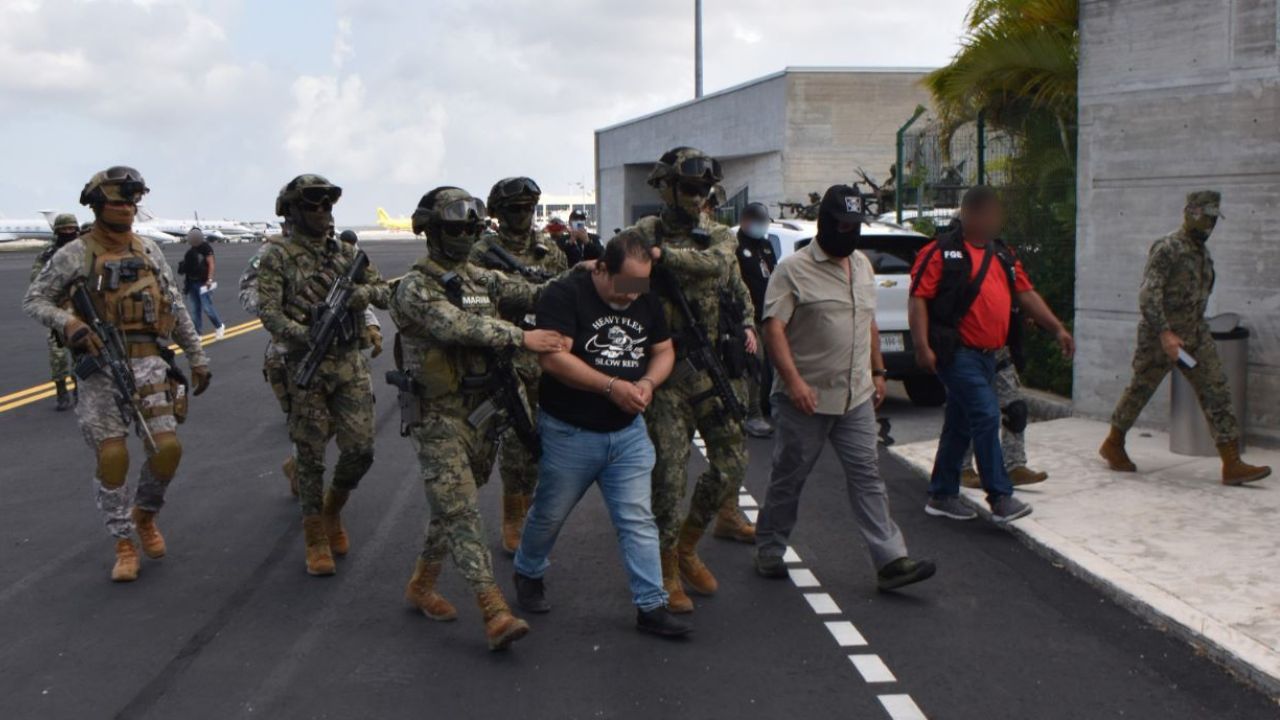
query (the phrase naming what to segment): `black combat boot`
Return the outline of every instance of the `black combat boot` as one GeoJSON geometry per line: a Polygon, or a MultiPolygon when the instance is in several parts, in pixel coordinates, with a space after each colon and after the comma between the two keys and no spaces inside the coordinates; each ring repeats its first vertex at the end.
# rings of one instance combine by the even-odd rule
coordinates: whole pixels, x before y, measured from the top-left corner
{"type": "Polygon", "coordinates": [[[693,628],[690,619],[673,614],[666,606],[661,606],[649,611],[638,610],[637,617],[637,629],[641,631],[664,637],[682,637],[692,632],[693,628]]]}

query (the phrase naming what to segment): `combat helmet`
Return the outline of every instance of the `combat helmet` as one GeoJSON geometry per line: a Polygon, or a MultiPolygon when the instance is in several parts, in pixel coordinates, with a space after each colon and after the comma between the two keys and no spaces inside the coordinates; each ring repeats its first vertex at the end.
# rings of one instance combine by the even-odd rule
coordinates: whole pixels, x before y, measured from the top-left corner
{"type": "Polygon", "coordinates": [[[509,177],[499,181],[491,188],[487,201],[487,205],[490,211],[495,211],[520,198],[529,198],[532,204],[536,204],[541,195],[540,187],[529,177],[509,177]]]}
{"type": "Polygon", "coordinates": [[[462,189],[455,186],[441,186],[430,191],[421,198],[411,217],[413,233],[418,234],[429,233],[442,222],[482,222],[487,216],[485,204],[462,189]]]}
{"type": "Polygon", "coordinates": [[[723,178],[721,166],[717,160],[697,149],[685,146],[680,146],[670,150],[658,160],[648,177],[647,183],[654,188],[659,188],[666,184],[679,180],[687,180],[704,183],[709,186],[719,183],[723,178]]]}
{"type": "Polygon", "coordinates": [[[289,217],[289,209],[292,204],[300,201],[318,206],[323,204],[326,200],[331,204],[337,203],[342,194],[342,188],[333,184],[324,177],[317,174],[303,174],[294,178],[281,188],[276,201],[275,211],[277,216],[289,217]]]}
{"type": "Polygon", "coordinates": [[[149,190],[140,172],[129,166],[114,166],[94,174],[82,190],[79,201],[81,205],[93,207],[100,206],[111,200],[137,203],[149,190]]]}
{"type": "Polygon", "coordinates": [[[55,216],[52,227],[55,233],[61,229],[68,229],[78,231],[80,226],[75,216],[69,213],[61,213],[55,216]]]}

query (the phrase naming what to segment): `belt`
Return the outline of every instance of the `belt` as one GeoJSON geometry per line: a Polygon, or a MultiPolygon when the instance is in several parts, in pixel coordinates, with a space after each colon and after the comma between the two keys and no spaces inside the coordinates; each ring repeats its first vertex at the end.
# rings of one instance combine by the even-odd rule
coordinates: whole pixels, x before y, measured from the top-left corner
{"type": "Polygon", "coordinates": [[[128,357],[132,359],[159,356],[160,352],[159,338],[155,335],[147,333],[125,333],[124,338],[128,357]]]}
{"type": "Polygon", "coordinates": [[[999,348],[991,349],[978,348],[966,345],[964,345],[959,349],[985,355],[993,355],[998,352],[999,348]]]}

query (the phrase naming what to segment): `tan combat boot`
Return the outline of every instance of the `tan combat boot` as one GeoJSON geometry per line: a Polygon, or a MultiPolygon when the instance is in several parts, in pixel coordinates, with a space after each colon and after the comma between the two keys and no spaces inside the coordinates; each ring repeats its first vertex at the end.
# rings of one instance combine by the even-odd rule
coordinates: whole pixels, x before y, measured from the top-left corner
{"type": "Polygon", "coordinates": [[[661,560],[664,590],[668,593],[668,611],[680,614],[693,612],[694,607],[692,601],[685,592],[679,577],[677,554],[675,549],[661,551],[661,560]]]}
{"type": "Polygon", "coordinates": [[[135,507],[132,510],[132,518],[144,552],[149,558],[156,559],[164,557],[166,553],[166,543],[155,522],[156,512],[148,511],[135,507]]]}
{"type": "Polygon", "coordinates": [[[491,651],[505,650],[514,642],[527,635],[530,629],[525,621],[513,615],[499,588],[494,585],[477,594],[477,601],[482,611],[487,641],[491,651]]]}
{"type": "Polygon", "coordinates": [[[139,572],[139,559],[132,540],[125,538],[121,538],[116,541],[115,551],[116,555],[116,561],[112,571],[111,578],[113,582],[131,582],[137,579],[139,572]]]}
{"type": "Polygon", "coordinates": [[[297,477],[296,459],[291,453],[282,464],[282,470],[288,481],[291,494],[296,498],[299,496],[299,489],[297,477]]]}
{"type": "Polygon", "coordinates": [[[695,592],[702,595],[712,595],[718,590],[718,584],[715,578],[696,553],[696,545],[705,531],[693,525],[686,519],[682,526],[676,550],[677,554],[679,573],[682,579],[695,592]]]}
{"type": "Polygon", "coordinates": [[[1047,473],[1040,471],[1035,471],[1025,466],[1019,466],[1014,467],[1007,472],[1013,486],[1021,486],[1040,483],[1045,481],[1048,477],[1047,473]]]}
{"type": "Polygon", "coordinates": [[[1125,449],[1125,433],[1112,426],[1108,436],[1100,448],[1099,453],[1107,463],[1112,470],[1120,472],[1136,472],[1136,466],[1130,459],[1125,449]]]}
{"type": "Polygon", "coordinates": [[[981,480],[977,471],[971,467],[962,469],[960,476],[960,482],[962,487],[974,489],[981,488],[981,480]]]}
{"type": "Polygon", "coordinates": [[[1267,466],[1252,466],[1242,461],[1240,457],[1238,440],[1216,445],[1223,464],[1222,477],[1222,484],[1228,486],[1237,486],[1266,478],[1271,474],[1271,468],[1267,466]]]}
{"type": "Polygon", "coordinates": [[[435,585],[443,567],[442,562],[429,562],[420,557],[416,561],[415,570],[406,587],[405,596],[406,600],[417,608],[430,619],[438,621],[451,621],[457,618],[457,609],[435,590],[435,585]]]}
{"type": "Polygon", "coordinates": [[[509,555],[514,555],[519,545],[525,519],[530,503],[530,496],[521,494],[511,495],[503,494],[502,547],[509,555]]]}
{"type": "Polygon", "coordinates": [[[324,522],[321,515],[308,515],[303,518],[304,537],[306,552],[306,569],[309,574],[315,576],[325,576],[335,574],[336,570],[328,538],[325,531],[324,522]]]}
{"type": "Polygon", "coordinates": [[[325,533],[332,553],[339,555],[346,555],[349,551],[349,539],[341,520],[340,513],[350,496],[350,491],[334,489],[331,485],[326,492],[320,516],[323,520],[325,533]]]}
{"type": "Polygon", "coordinates": [[[717,538],[752,544],[756,541],[756,527],[739,510],[738,499],[736,493],[730,496],[721,507],[717,514],[713,528],[713,536],[717,538]]]}

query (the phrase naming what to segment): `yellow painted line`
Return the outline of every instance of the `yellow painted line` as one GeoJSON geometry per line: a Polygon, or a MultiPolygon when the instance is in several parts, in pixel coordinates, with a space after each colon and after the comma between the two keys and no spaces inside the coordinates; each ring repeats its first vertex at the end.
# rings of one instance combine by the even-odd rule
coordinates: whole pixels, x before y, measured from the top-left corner
{"type": "MultiPolygon", "coordinates": [[[[56,392],[53,381],[41,384],[0,397],[0,414],[29,404],[55,396],[56,392]]],[[[255,331],[262,328],[261,320],[253,320],[225,329],[223,341],[255,331]]],[[[207,346],[220,342],[216,337],[216,332],[201,337],[202,346],[207,346]]],[[[174,350],[177,355],[183,354],[183,350],[175,345],[171,345],[170,349],[174,350]]],[[[68,380],[68,390],[75,387],[75,380],[68,380]]]]}

